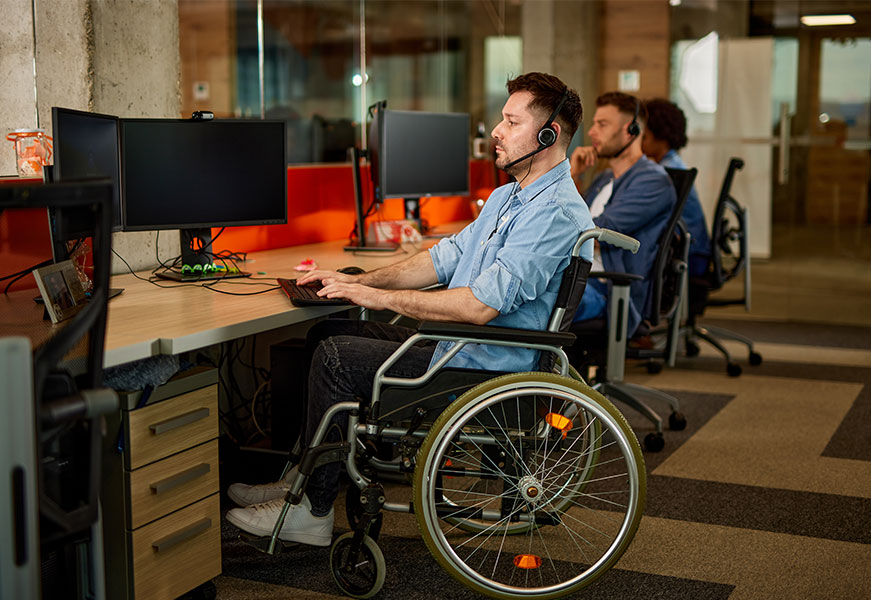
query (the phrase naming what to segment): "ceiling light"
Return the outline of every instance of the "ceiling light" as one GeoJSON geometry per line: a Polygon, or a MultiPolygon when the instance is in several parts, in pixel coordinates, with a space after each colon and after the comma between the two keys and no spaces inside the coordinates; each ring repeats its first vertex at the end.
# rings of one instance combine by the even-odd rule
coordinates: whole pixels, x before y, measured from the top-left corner
{"type": "Polygon", "coordinates": [[[851,15],[847,14],[837,14],[833,15],[810,15],[802,16],[800,20],[805,26],[821,26],[844,25],[850,25],[856,22],[855,18],[851,15]]]}

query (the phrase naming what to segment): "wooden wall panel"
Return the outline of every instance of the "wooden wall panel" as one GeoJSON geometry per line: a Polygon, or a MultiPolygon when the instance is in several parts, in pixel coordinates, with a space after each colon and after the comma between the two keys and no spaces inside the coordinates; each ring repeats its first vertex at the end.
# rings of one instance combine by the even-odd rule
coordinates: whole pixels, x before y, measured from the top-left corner
{"type": "Polygon", "coordinates": [[[179,46],[181,61],[181,77],[182,117],[189,117],[195,110],[212,110],[216,117],[232,117],[235,89],[235,17],[233,0],[213,0],[206,2],[195,0],[179,0],[179,46]],[[209,99],[199,100],[194,99],[194,86],[196,82],[207,82],[209,90],[209,99]]]}
{"type": "Polygon", "coordinates": [[[636,70],[640,72],[640,90],[634,93],[642,98],[669,97],[670,7],[667,0],[604,0],[602,4],[599,93],[618,90],[618,71],[623,70],[636,70]]]}

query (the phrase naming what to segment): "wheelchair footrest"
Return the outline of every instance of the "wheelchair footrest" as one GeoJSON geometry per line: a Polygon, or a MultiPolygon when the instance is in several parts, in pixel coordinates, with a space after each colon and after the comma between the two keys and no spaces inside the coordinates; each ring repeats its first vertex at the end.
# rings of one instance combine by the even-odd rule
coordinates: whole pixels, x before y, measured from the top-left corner
{"type": "MultiPolygon", "coordinates": [[[[271,541],[271,536],[258,536],[242,531],[239,538],[245,543],[264,553],[270,554],[269,549],[271,541]]],[[[280,539],[276,542],[274,550],[271,554],[276,555],[282,552],[296,547],[300,545],[299,543],[282,541],[280,539]]]]}

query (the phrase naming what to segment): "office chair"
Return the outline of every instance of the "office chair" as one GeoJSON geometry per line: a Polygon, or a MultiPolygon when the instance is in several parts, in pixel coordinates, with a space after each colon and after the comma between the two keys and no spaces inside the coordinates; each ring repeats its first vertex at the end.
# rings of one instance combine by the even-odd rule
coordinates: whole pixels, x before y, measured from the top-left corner
{"type": "MultiPolygon", "coordinates": [[[[41,572],[41,596],[45,598],[105,598],[101,528],[98,502],[102,424],[102,416],[119,408],[115,392],[101,387],[110,265],[112,186],[108,181],[0,187],[0,209],[53,207],[60,211],[90,210],[94,224],[93,247],[94,286],[89,302],[69,320],[50,328],[47,340],[33,350],[30,407],[11,407],[13,411],[31,415],[35,462],[29,465],[19,465],[10,480],[19,511],[30,513],[32,501],[39,507],[39,547],[29,547],[26,541],[34,536],[23,529],[16,534],[18,562],[41,572]],[[27,480],[37,483],[35,495],[27,495],[27,480]],[[27,470],[35,471],[34,478],[27,470]]],[[[13,597],[40,598],[38,587],[13,597]]],[[[15,525],[26,528],[32,525],[32,518],[15,525]]],[[[47,328],[38,328],[37,336],[45,337],[47,328]]],[[[24,402],[24,394],[19,390],[18,399],[24,402]]]]}
{"type": "MultiPolygon", "coordinates": [[[[679,219],[697,173],[697,168],[687,170],[666,169],[675,186],[677,200],[668,221],[659,238],[657,254],[648,277],[652,279],[651,294],[651,305],[639,330],[645,335],[662,322],[668,323],[665,348],[628,348],[628,317],[630,286],[633,281],[642,279],[640,275],[616,273],[592,273],[591,276],[607,278],[611,284],[608,319],[596,319],[574,323],[570,330],[578,336],[578,340],[567,352],[573,365],[583,373],[590,366],[598,366],[594,388],[606,396],[623,402],[643,415],[654,424],[655,431],[646,435],[643,441],[645,449],[654,452],[660,451],[664,446],[662,418],[646,403],[651,399],[667,403],[671,409],[668,419],[670,430],[683,430],[686,426],[686,417],[680,412],[678,399],[658,390],[623,381],[626,358],[663,358],[673,364],[679,332],[682,296],[685,285],[690,236],[679,219]]],[[[648,371],[657,371],[658,363],[648,363],[648,371]]]]}
{"type": "Polygon", "coordinates": [[[632,430],[612,403],[587,386],[570,366],[562,346],[575,340],[567,331],[586,283],[590,263],[577,256],[582,244],[591,238],[637,252],[638,241],[606,230],[585,231],[576,242],[546,332],[448,323],[424,323],[376,372],[371,400],[337,403],[326,414],[288,482],[290,488],[271,537],[248,539],[258,548],[271,554],[282,549],[277,536],[290,506],[301,502],[305,485],[315,466],[329,462],[343,462],[352,481],[345,505],[353,531],[341,535],[331,543],[330,565],[334,581],[349,596],[366,599],[376,594],[384,582],[385,560],[376,542],[381,529],[381,510],[414,513],[429,551],[452,577],[479,593],[498,598],[551,598],[568,595],[586,586],[615,564],[631,542],[643,512],[646,476],[642,453],[632,430]],[[505,374],[444,366],[466,344],[486,344],[538,349],[543,357],[537,371],[505,374]],[[451,341],[454,345],[424,375],[413,379],[386,376],[389,369],[407,350],[421,340],[451,341]],[[387,472],[413,478],[412,501],[388,502],[379,478],[387,472]],[[340,412],[349,412],[345,442],[323,443],[332,418],[340,412]],[[375,445],[392,443],[399,454],[398,463],[378,459],[375,445]]]}
{"type": "MultiPolygon", "coordinates": [[[[691,242],[691,236],[680,217],[689,195],[698,172],[697,168],[685,169],[666,168],[675,188],[677,197],[676,212],[672,214],[672,219],[677,218],[673,226],[671,242],[666,251],[657,254],[653,275],[652,304],[648,317],[643,325],[656,337],[664,337],[664,341],[653,348],[629,347],[627,351],[627,358],[648,359],[647,366],[648,372],[652,374],[660,372],[663,364],[654,359],[661,359],[670,367],[674,366],[681,328],[681,322],[686,304],[689,253],[691,242]]],[[[671,220],[667,228],[672,226],[671,220]]]]}
{"type": "Polygon", "coordinates": [[[726,369],[729,376],[738,377],[742,371],[741,366],[734,362],[730,354],[718,338],[723,338],[740,342],[748,347],[748,363],[754,367],[762,363],[762,356],[754,350],[754,343],[750,338],[720,327],[699,325],[696,320],[704,313],[707,307],[743,304],[748,312],[751,307],[751,272],[749,250],[748,212],[731,195],[731,187],[736,171],[743,168],[744,160],[732,157],[729,163],[716,206],[711,237],[711,255],[708,271],[702,277],[690,277],[688,283],[688,313],[684,331],[687,356],[697,356],[700,350],[695,338],[706,341],[720,352],[726,359],[726,369]],[[744,273],[743,297],[730,299],[710,298],[710,293],[722,288],[724,283],[744,273]]]}

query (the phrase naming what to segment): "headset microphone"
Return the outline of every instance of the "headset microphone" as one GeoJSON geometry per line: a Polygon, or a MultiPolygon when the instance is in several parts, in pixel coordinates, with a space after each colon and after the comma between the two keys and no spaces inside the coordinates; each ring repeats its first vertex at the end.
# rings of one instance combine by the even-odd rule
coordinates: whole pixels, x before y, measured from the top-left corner
{"type": "Polygon", "coordinates": [[[506,170],[553,145],[556,141],[558,136],[556,131],[553,127],[553,123],[558,116],[564,105],[568,97],[569,90],[567,86],[557,106],[543,125],[538,132],[537,137],[539,145],[536,149],[519,158],[512,161],[502,167],[502,170],[506,170]]]}

